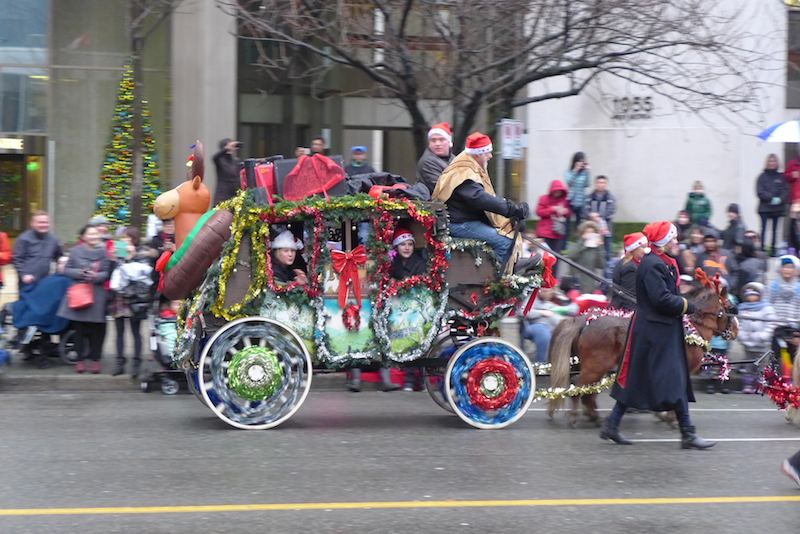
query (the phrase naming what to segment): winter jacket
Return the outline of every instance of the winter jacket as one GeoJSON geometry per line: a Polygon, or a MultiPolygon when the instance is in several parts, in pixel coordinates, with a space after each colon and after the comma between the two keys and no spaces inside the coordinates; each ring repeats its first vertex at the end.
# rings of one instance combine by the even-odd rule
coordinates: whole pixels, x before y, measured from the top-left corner
{"type": "Polygon", "coordinates": [[[753,257],[741,259],[738,264],[738,270],[737,283],[738,289],[742,288],[748,283],[755,282],[764,283],[764,274],[767,268],[767,264],[765,258],[753,257]]]}
{"type": "Polygon", "coordinates": [[[694,224],[708,224],[711,218],[712,212],[712,206],[710,201],[704,193],[690,192],[687,199],[684,209],[689,213],[690,221],[694,224]]]}
{"type": "Polygon", "coordinates": [[[36,282],[47,276],[50,271],[51,262],[56,261],[62,254],[61,245],[52,234],[48,233],[42,235],[29,229],[18,236],[12,254],[12,260],[20,281],[24,275],[30,274],[34,276],[36,282]]]}
{"type": "Polygon", "coordinates": [[[571,169],[564,172],[564,181],[568,189],[568,193],[567,197],[570,207],[582,209],[586,202],[586,189],[590,182],[590,174],[586,169],[576,172],[571,169]]]}
{"type": "Polygon", "coordinates": [[[392,261],[390,272],[391,277],[397,280],[401,280],[413,276],[421,275],[425,273],[427,265],[426,261],[418,251],[416,251],[407,259],[402,258],[398,253],[392,261]]]}
{"type": "Polygon", "coordinates": [[[613,194],[607,191],[601,193],[594,190],[587,198],[584,208],[584,216],[588,216],[589,213],[598,213],[606,223],[610,235],[613,231],[612,224],[612,220],[616,210],[616,200],[613,194]]]}
{"type": "Polygon", "coordinates": [[[782,278],[778,278],[771,283],[769,289],[769,302],[774,308],[777,315],[781,322],[790,323],[797,323],[800,319],[800,282],[794,280],[790,282],[785,282],[782,278]]]}
{"type": "Polygon", "coordinates": [[[744,241],[745,226],[740,217],[730,221],[728,227],[722,231],[721,236],[723,243],[722,245],[724,249],[734,250],[736,246],[740,246],[744,241]]]}
{"type": "Polygon", "coordinates": [[[791,175],[796,171],[800,174],[800,157],[791,160],[787,163],[784,175],[786,181],[790,188],[789,197],[789,204],[800,201],[800,178],[795,178],[791,175]]]}
{"type": "Polygon", "coordinates": [[[762,301],[756,302],[744,302],[738,305],[738,309],[740,313],[739,319],[739,329],[737,339],[745,348],[748,352],[765,352],[770,349],[772,335],[776,324],[764,321],[777,321],[778,318],[774,308],[768,302],[762,301]],[[762,320],[748,320],[748,317],[762,320]]]}
{"type": "Polygon", "coordinates": [[[789,185],[786,178],[777,169],[773,170],[765,169],[757,179],[756,192],[759,199],[758,212],[760,214],[770,216],[781,216],[785,214],[786,208],[786,204],[789,198],[789,185]]]}
{"type": "MultiPolygon", "coordinates": [[[[579,240],[576,244],[573,245],[566,255],[578,264],[594,273],[598,276],[602,276],[603,268],[605,264],[605,252],[600,241],[600,246],[594,247],[586,247],[583,241],[579,240]]],[[[572,275],[578,279],[582,293],[592,293],[598,288],[599,284],[594,278],[574,268],[572,275]]]]}
{"type": "Polygon", "coordinates": [[[453,159],[454,155],[450,154],[445,157],[441,157],[434,154],[430,149],[426,149],[418,161],[416,171],[416,175],[417,181],[426,185],[432,194],[439,177],[453,159]]]}
{"type": "Polygon", "coordinates": [[[57,315],[69,320],[93,323],[106,323],[106,307],[108,296],[105,286],[110,276],[110,263],[103,244],[91,248],[82,243],[73,247],[63,273],[72,280],[71,286],[77,283],[84,282],[91,283],[93,291],[93,304],[87,308],[79,310],[73,310],[67,306],[67,298],[63,299],[57,315]],[[84,276],[84,271],[90,271],[94,273],[90,280],[84,276]]]}
{"type": "MultiPolygon", "coordinates": [[[[1,267],[10,263],[12,258],[11,249],[10,250],[7,234],[4,232],[0,232],[0,267],[1,267]]],[[[0,288],[4,287],[3,286],[2,271],[0,268],[0,288]]]]}
{"type": "Polygon", "coordinates": [[[365,163],[358,165],[355,161],[351,161],[344,169],[346,176],[353,176],[361,174],[370,174],[376,172],[372,166],[367,163],[365,163]]]}
{"type": "Polygon", "coordinates": [[[468,180],[457,187],[446,203],[451,224],[472,221],[478,221],[487,225],[492,226],[486,215],[487,211],[507,217],[511,215],[511,206],[507,200],[487,193],[481,185],[474,181],[468,180]]]}
{"type": "Polygon", "coordinates": [[[711,254],[704,252],[697,255],[696,259],[695,268],[701,268],[709,277],[713,277],[717,274],[726,279],[731,288],[738,287],[737,284],[738,265],[732,252],[724,249],[720,249],[711,254]]]}
{"type": "Polygon", "coordinates": [[[540,219],[536,227],[536,233],[538,237],[548,239],[557,239],[564,236],[557,234],[553,231],[553,223],[552,219],[556,214],[554,210],[555,206],[561,206],[567,209],[563,216],[568,218],[570,214],[569,203],[565,196],[558,198],[554,198],[553,194],[558,191],[566,193],[567,189],[563,182],[555,179],[550,186],[548,194],[539,197],[536,209],[536,214],[540,219]]]}
{"type": "Polygon", "coordinates": [[[216,153],[213,157],[213,161],[216,168],[217,176],[217,184],[214,199],[214,205],[215,205],[236,195],[240,187],[239,168],[239,163],[235,156],[224,149],[216,153]]]}
{"type": "MultiPolygon", "coordinates": [[[[617,263],[613,271],[612,280],[614,284],[622,288],[628,294],[635,298],[636,294],[636,275],[638,264],[632,260],[626,261],[624,260],[617,263]]],[[[635,302],[623,297],[616,292],[612,290],[610,304],[612,308],[627,310],[631,311],[635,309],[635,302]]]]}

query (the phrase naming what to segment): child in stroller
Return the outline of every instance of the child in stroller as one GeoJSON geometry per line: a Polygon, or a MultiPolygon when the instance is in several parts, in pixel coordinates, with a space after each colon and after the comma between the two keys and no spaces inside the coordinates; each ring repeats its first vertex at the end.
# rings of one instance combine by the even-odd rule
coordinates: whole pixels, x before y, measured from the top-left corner
{"type": "Polygon", "coordinates": [[[154,382],[159,380],[162,393],[169,395],[175,395],[180,389],[181,379],[185,377],[183,371],[172,368],[172,357],[177,336],[177,312],[181,301],[171,301],[161,298],[156,300],[159,309],[150,317],[150,340],[151,356],[145,359],[143,367],[140,373],[140,386],[143,392],[150,391],[154,382]]]}

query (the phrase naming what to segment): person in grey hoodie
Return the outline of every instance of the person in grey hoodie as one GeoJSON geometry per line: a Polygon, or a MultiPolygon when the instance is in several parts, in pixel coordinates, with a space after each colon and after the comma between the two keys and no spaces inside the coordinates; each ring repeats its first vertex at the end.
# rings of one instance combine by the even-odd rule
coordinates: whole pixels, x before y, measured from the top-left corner
{"type": "MultiPolygon", "coordinates": [[[[67,296],[63,299],[57,315],[73,322],[78,340],[88,341],[89,372],[97,375],[101,370],[100,362],[106,330],[106,308],[108,293],[105,288],[105,283],[110,277],[110,261],[107,256],[105,248],[102,243],[100,234],[94,226],[87,225],[81,231],[81,240],[71,250],[63,273],[72,280],[71,286],[82,282],[91,283],[93,292],[93,300],[90,306],[77,310],[69,307],[67,296]]],[[[80,374],[87,370],[84,360],[86,356],[84,350],[75,366],[75,371],[80,374]]]]}

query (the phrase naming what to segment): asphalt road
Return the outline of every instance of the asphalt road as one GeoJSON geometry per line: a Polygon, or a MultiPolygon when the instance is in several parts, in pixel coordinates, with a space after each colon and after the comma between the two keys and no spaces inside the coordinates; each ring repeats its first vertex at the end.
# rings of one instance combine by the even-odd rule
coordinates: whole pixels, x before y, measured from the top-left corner
{"type": "Polygon", "coordinates": [[[622,431],[639,442],[626,448],[601,441],[594,427],[567,428],[563,416],[550,422],[539,403],[516,425],[500,431],[476,431],[440,409],[423,393],[313,392],[295,417],[275,430],[245,431],[229,428],[192,396],[110,392],[0,393],[0,532],[163,533],[194,532],[412,532],[705,533],[797,532],[800,527],[800,490],[779,472],[780,461],[800,446],[800,429],[787,423],[765,398],[739,395],[700,395],[693,416],[702,437],[727,439],[708,452],[679,450],[676,433],[647,414],[627,415],[622,431]],[[722,496],[734,502],[713,502],[722,496]]]}

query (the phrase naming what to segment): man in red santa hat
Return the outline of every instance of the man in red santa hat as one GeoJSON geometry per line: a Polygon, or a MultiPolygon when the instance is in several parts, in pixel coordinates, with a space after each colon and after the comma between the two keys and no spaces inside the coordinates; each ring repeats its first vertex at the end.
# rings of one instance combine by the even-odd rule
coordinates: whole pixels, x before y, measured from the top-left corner
{"type": "MultiPolygon", "coordinates": [[[[489,137],[479,132],[475,132],[467,137],[465,150],[454,159],[441,175],[432,194],[432,200],[445,202],[448,208],[450,236],[479,240],[484,242],[492,248],[502,265],[517,247],[513,242],[514,224],[511,219],[523,220],[528,216],[529,210],[527,203],[515,203],[496,195],[487,171],[487,163],[492,157],[492,144],[489,137]]],[[[513,267],[513,260],[507,266],[508,271],[513,267]]]]}
{"type": "Polygon", "coordinates": [[[430,192],[434,190],[437,180],[447,166],[452,161],[453,157],[451,152],[452,142],[452,135],[448,122],[444,122],[433,125],[428,132],[427,136],[428,140],[428,147],[418,161],[416,172],[417,181],[426,185],[430,192]]]}
{"type": "Polygon", "coordinates": [[[678,294],[679,272],[675,257],[679,252],[676,227],[667,220],[646,225],[643,231],[650,244],[651,252],[643,256],[636,273],[636,308],[632,318],[622,362],[611,395],[617,402],[604,424],[600,437],[618,444],[632,444],[619,431],[619,424],[627,408],[654,411],[674,411],[681,430],[681,448],[686,449],[707,449],[716,444],[698,436],[690,419],[688,403],[695,401],[691,384],[686,355],[682,320],[684,314],[694,313],[694,305],[678,294]]]}

